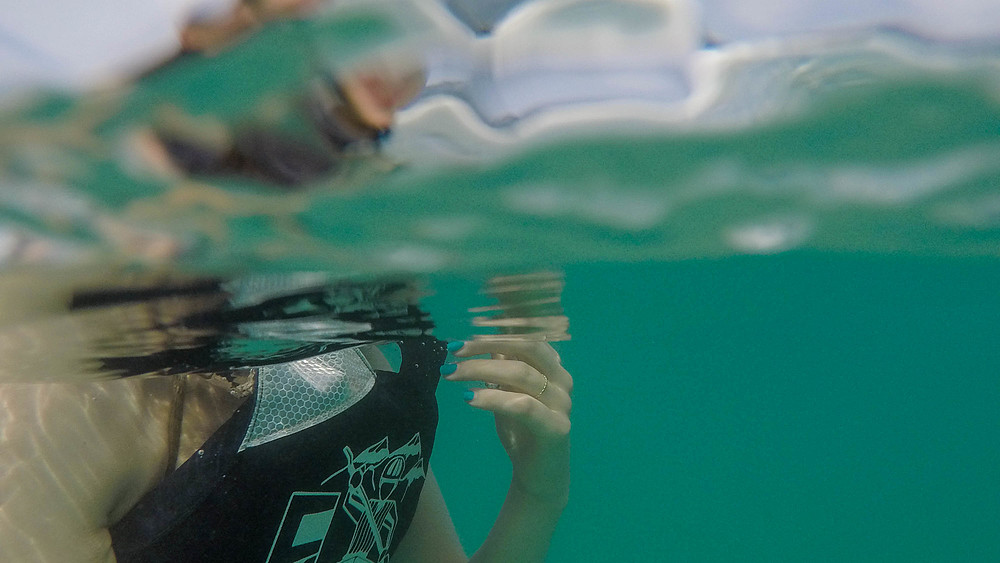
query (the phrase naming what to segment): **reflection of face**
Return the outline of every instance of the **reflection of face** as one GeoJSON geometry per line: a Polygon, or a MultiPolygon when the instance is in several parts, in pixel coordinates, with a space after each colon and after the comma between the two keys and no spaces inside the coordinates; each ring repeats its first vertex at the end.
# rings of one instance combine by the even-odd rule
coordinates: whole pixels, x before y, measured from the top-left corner
{"type": "Polygon", "coordinates": [[[426,78],[423,68],[415,62],[397,62],[393,64],[380,61],[367,63],[340,75],[339,82],[343,93],[362,125],[379,130],[388,129],[397,110],[411,101],[422,90],[426,78]]]}
{"type": "MultiPolygon", "coordinates": [[[[370,59],[339,75],[338,82],[352,111],[349,117],[362,129],[386,130],[391,124],[394,113],[414,98],[424,86],[426,78],[423,65],[402,53],[397,53],[391,58],[385,54],[377,58],[370,59]]],[[[307,15],[317,4],[317,0],[258,0],[254,2],[240,1],[229,14],[215,19],[190,24],[182,32],[182,46],[187,51],[214,51],[233,41],[253,28],[270,20],[307,15]]]]}

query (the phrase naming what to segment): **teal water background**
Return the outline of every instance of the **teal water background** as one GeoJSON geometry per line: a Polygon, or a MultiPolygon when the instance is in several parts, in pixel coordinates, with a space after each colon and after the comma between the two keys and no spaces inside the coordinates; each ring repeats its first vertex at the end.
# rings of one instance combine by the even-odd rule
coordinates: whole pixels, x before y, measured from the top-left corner
{"type": "MultiPolygon", "coordinates": [[[[1000,479],[1000,441],[995,430],[1000,394],[998,330],[1000,261],[979,259],[799,252],[776,256],[634,264],[582,264],[567,268],[564,302],[574,339],[557,345],[575,379],[572,497],[548,561],[994,561],[1000,558],[1000,479]]],[[[463,405],[460,389],[444,381],[439,393],[442,415],[433,464],[465,545],[474,548],[485,536],[504,495],[509,473],[488,416],[463,405]]],[[[462,308],[477,304],[478,280],[450,278],[436,280],[438,294],[427,302],[437,316],[440,334],[458,338],[469,335],[462,308]]]]}

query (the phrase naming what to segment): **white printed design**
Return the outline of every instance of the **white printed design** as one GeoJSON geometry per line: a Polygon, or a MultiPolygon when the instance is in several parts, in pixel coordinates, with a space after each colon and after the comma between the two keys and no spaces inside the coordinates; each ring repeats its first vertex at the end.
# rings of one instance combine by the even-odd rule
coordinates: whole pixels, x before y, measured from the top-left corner
{"type": "Polygon", "coordinates": [[[322,486],[346,471],[347,485],[342,492],[295,492],[291,495],[266,563],[388,563],[389,551],[398,521],[397,502],[408,496],[411,485],[425,476],[420,437],[417,432],[407,443],[391,452],[388,437],[356,454],[348,447],[343,448],[348,463],[323,481],[322,486]],[[351,537],[345,553],[342,543],[345,537],[351,537]],[[345,555],[336,560],[338,552],[345,555]],[[327,539],[333,539],[334,544],[328,544],[327,539]]]}

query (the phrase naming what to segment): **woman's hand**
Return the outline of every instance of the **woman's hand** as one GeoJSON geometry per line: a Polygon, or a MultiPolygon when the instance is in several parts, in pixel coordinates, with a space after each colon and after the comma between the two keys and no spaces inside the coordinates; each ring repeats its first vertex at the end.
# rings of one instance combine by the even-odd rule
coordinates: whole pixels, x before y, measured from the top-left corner
{"type": "Polygon", "coordinates": [[[546,342],[518,340],[475,340],[453,343],[448,347],[456,358],[466,358],[489,353],[492,359],[468,359],[455,364],[445,364],[441,370],[446,379],[453,381],[483,381],[489,388],[470,390],[465,396],[470,405],[494,413],[498,435],[512,462],[513,468],[513,488],[537,502],[564,505],[568,498],[569,482],[569,444],[572,377],[562,366],[558,353],[546,342]]]}
{"type": "Polygon", "coordinates": [[[442,365],[441,374],[450,381],[483,381],[487,388],[469,390],[465,398],[473,407],[494,412],[498,434],[513,464],[513,481],[497,519],[484,542],[468,560],[463,554],[439,489],[431,473],[423,490],[414,521],[397,553],[400,561],[494,563],[544,563],[555,528],[568,499],[570,471],[569,460],[569,443],[572,378],[562,366],[557,352],[544,341],[517,340],[511,336],[508,340],[477,340],[449,344],[449,350],[460,362],[442,365]],[[488,354],[490,359],[472,357],[488,354]]]}

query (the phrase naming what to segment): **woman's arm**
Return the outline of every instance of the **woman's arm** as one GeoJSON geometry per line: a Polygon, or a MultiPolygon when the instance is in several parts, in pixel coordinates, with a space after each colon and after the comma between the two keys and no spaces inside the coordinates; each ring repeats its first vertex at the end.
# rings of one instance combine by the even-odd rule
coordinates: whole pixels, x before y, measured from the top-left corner
{"type": "Polygon", "coordinates": [[[414,520],[393,560],[406,563],[465,562],[527,563],[544,561],[555,527],[568,499],[569,483],[569,442],[572,377],[562,367],[558,354],[546,343],[518,341],[471,341],[453,352],[457,359],[491,353],[491,359],[471,359],[442,369],[447,379],[455,381],[480,381],[500,385],[499,389],[476,389],[468,400],[471,406],[493,412],[496,416],[497,432],[513,464],[513,479],[506,499],[498,517],[486,540],[469,560],[464,556],[438,485],[430,473],[422,492],[414,520]]]}
{"type": "Polygon", "coordinates": [[[401,543],[391,559],[391,563],[466,563],[468,559],[461,546],[459,539],[433,471],[429,471],[421,491],[415,515],[401,543]]]}

